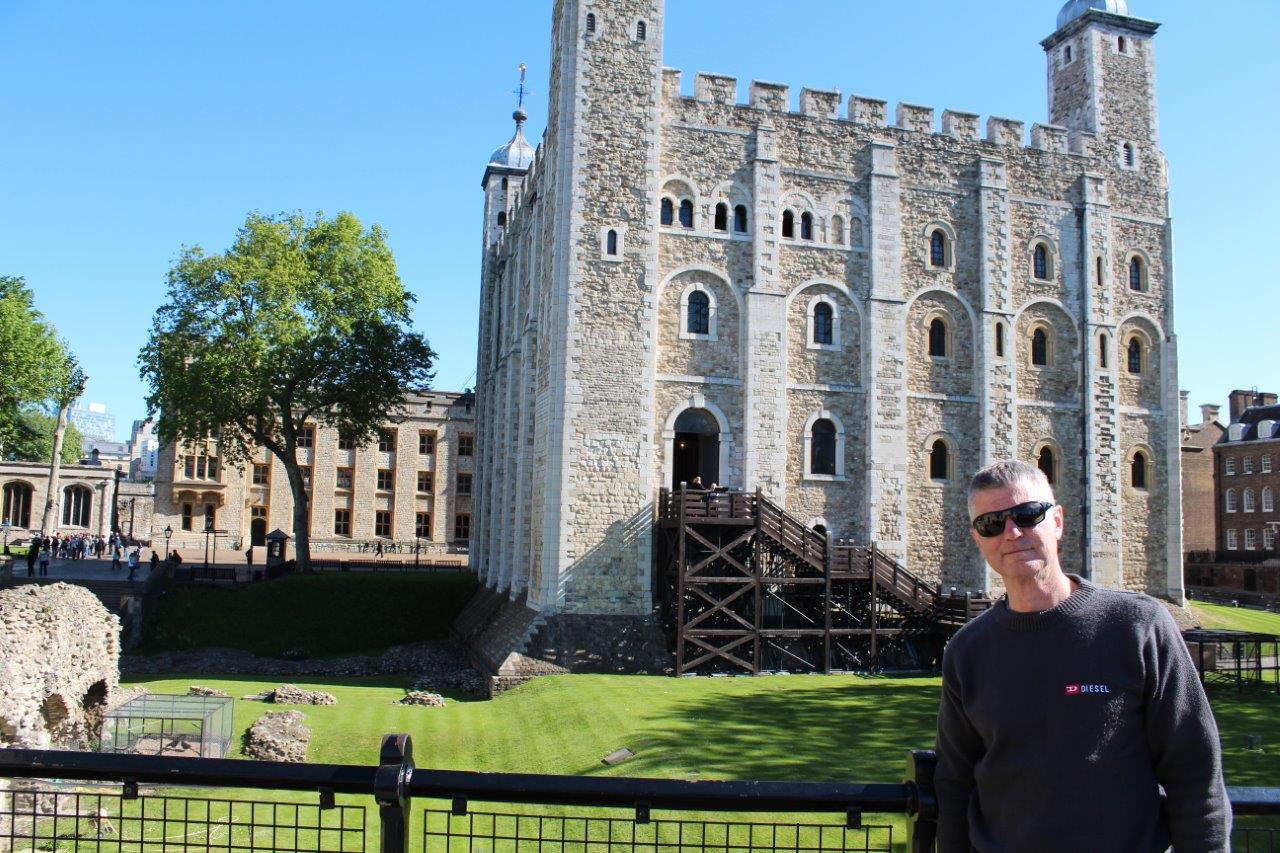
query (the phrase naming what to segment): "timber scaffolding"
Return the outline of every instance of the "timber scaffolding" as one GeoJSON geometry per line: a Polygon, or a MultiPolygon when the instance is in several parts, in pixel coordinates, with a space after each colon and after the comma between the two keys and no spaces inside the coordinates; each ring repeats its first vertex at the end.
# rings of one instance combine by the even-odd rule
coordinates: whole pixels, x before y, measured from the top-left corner
{"type": "Polygon", "coordinates": [[[655,520],[655,589],[659,591],[663,623],[674,644],[676,674],[791,672],[860,672],[937,669],[945,642],[957,629],[992,605],[991,599],[950,592],[912,573],[874,545],[849,544],[813,530],[764,497],[762,493],[664,489],[660,491],[655,520]]]}

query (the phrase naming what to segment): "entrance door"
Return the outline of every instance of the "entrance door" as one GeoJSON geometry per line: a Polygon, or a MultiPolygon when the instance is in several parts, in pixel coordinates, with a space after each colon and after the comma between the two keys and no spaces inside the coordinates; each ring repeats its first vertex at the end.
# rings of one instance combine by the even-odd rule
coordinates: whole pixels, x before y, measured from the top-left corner
{"type": "Polygon", "coordinates": [[[700,476],[702,485],[708,488],[714,483],[719,483],[720,474],[719,467],[719,424],[713,415],[705,409],[688,409],[677,418],[672,450],[672,489],[678,489],[681,483],[691,483],[695,476],[700,476]]]}
{"type": "Polygon", "coordinates": [[[251,520],[251,545],[255,547],[266,546],[266,528],[267,522],[265,518],[258,517],[251,520]]]}

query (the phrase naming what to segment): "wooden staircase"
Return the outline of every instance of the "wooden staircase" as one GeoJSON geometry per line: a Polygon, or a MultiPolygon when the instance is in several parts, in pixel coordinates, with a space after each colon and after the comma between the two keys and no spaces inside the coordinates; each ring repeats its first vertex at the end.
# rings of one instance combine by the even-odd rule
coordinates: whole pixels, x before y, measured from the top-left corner
{"type": "Polygon", "coordinates": [[[660,591],[664,620],[674,646],[677,673],[729,671],[868,671],[889,668],[933,668],[939,664],[942,645],[952,632],[991,605],[987,599],[945,594],[939,585],[917,576],[874,545],[839,543],[809,528],[760,493],[662,490],[659,497],[655,527],[655,589],[660,591]]]}

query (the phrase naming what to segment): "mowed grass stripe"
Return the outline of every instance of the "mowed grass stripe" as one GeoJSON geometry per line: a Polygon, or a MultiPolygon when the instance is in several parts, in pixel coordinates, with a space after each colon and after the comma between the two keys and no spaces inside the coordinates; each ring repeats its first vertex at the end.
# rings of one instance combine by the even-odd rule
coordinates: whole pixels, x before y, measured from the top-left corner
{"type": "Polygon", "coordinates": [[[1190,605],[1191,609],[1199,616],[1204,627],[1209,628],[1246,631],[1280,636],[1280,614],[1257,610],[1197,602],[1190,605]]]}

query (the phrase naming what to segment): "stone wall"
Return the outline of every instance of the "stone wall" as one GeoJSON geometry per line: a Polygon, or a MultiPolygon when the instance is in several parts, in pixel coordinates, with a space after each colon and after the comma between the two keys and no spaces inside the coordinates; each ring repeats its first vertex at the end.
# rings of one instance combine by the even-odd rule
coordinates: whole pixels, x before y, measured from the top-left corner
{"type": "Polygon", "coordinates": [[[0,745],[42,749],[86,744],[101,735],[102,716],[119,687],[120,622],[92,593],[79,586],[60,583],[49,585],[25,585],[0,592],[0,745]]]}

